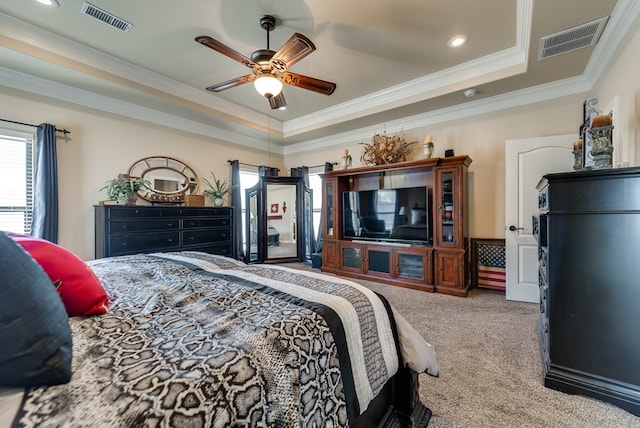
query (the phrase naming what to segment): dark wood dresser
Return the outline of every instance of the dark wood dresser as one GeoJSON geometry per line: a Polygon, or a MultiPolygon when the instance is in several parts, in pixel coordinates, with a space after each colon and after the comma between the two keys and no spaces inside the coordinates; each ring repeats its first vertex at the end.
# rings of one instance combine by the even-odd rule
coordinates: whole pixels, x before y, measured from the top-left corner
{"type": "Polygon", "coordinates": [[[614,404],[640,416],[640,335],[637,329],[640,325],[640,167],[554,174],[545,175],[538,185],[539,196],[538,200],[539,216],[534,219],[534,234],[538,237],[539,277],[541,303],[538,330],[543,362],[545,386],[568,393],[586,395],[614,404]]]}
{"type": "Polygon", "coordinates": [[[235,258],[233,240],[233,208],[229,207],[210,208],[206,207],[147,206],[95,205],[95,257],[99,258],[140,253],[178,251],[201,251],[235,258]]]}

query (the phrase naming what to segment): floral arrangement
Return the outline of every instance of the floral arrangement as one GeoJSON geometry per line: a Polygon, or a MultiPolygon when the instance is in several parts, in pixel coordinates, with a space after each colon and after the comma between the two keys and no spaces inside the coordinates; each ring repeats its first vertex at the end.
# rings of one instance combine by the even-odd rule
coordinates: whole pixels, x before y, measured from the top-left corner
{"type": "Polygon", "coordinates": [[[404,138],[399,135],[388,136],[384,131],[382,134],[375,134],[372,138],[370,143],[364,143],[364,152],[361,159],[366,165],[378,165],[395,163],[407,160],[407,156],[412,150],[412,146],[417,142],[407,142],[404,138]]]}

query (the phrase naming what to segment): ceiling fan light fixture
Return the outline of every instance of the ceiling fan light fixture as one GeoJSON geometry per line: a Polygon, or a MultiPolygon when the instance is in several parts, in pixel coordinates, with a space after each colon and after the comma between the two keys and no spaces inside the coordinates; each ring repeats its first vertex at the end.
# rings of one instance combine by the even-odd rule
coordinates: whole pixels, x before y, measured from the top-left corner
{"type": "Polygon", "coordinates": [[[261,76],[254,80],[254,85],[258,93],[265,97],[270,98],[277,95],[281,92],[283,87],[283,83],[278,79],[272,76],[261,76]]]}

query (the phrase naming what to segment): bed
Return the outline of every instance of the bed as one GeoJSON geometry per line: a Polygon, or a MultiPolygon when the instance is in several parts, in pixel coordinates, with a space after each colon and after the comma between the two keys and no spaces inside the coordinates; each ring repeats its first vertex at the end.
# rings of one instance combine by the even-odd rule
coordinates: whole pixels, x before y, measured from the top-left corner
{"type": "Polygon", "coordinates": [[[89,426],[213,426],[283,426],[426,426],[431,413],[418,399],[418,372],[438,376],[437,362],[431,346],[382,298],[363,286],[341,278],[274,265],[247,265],[234,259],[197,252],[134,255],[95,260],[87,263],[108,295],[108,310],[99,315],[68,317],[73,356],[70,381],[44,386],[0,388],[0,411],[13,427],[58,426],[72,427],[89,426]]]}

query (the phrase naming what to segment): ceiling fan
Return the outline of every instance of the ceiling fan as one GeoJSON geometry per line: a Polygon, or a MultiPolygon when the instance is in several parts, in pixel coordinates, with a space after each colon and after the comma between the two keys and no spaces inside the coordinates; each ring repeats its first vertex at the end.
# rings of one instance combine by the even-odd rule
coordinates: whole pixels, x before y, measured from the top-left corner
{"type": "Polygon", "coordinates": [[[270,15],[265,15],[260,18],[260,26],[267,31],[267,49],[254,50],[250,59],[209,36],[199,36],[195,38],[197,42],[229,57],[252,69],[252,73],[223,82],[206,88],[210,92],[218,92],[253,81],[257,91],[268,99],[272,109],[286,109],[286,102],[282,91],[283,83],[289,85],[331,96],[336,87],[334,83],[287,71],[290,67],[305,57],[316,49],[314,44],[302,34],[294,33],[289,39],[277,52],[269,49],[269,32],[276,27],[276,18],[270,15]]]}

